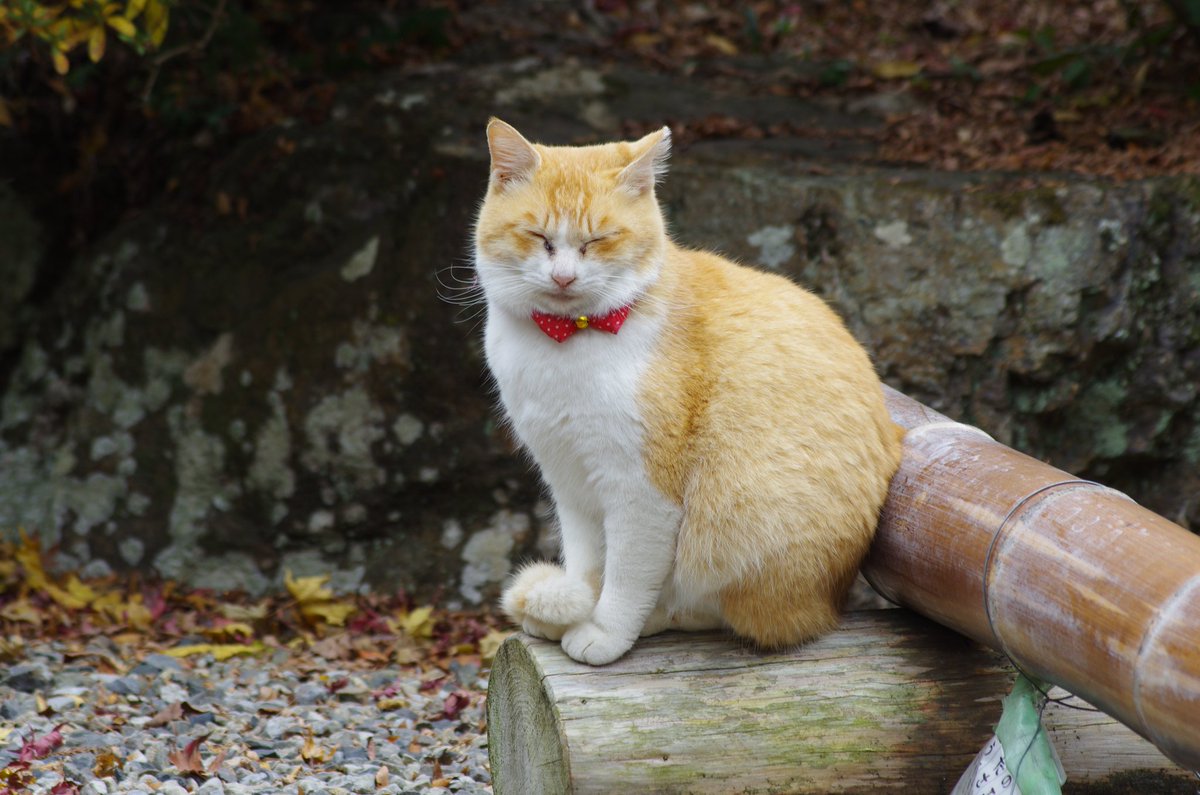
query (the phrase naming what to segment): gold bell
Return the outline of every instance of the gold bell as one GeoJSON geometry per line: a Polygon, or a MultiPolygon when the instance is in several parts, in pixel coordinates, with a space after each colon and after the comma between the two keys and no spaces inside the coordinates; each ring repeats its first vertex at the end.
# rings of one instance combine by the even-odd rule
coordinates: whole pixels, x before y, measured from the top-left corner
{"type": "Polygon", "coordinates": [[[588,327],[589,323],[588,317],[585,315],[581,315],[575,320],[575,324],[578,329],[585,329],[588,327]]]}

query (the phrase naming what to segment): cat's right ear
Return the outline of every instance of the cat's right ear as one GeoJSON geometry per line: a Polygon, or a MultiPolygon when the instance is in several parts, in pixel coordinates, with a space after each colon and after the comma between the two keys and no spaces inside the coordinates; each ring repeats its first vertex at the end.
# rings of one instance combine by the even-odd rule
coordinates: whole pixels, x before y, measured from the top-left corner
{"type": "Polygon", "coordinates": [[[494,185],[502,189],[512,184],[530,179],[540,164],[542,158],[534,148],[514,127],[494,117],[488,122],[487,135],[491,161],[491,179],[494,185]]]}

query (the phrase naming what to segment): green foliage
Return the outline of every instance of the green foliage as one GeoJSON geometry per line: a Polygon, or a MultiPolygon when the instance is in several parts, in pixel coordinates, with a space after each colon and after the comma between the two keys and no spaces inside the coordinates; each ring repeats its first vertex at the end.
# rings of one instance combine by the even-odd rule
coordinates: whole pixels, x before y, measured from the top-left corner
{"type": "MultiPolygon", "coordinates": [[[[1057,34],[1053,27],[1017,31],[1017,35],[1030,43],[1040,56],[1030,69],[1035,79],[1026,91],[1025,100],[1031,102],[1038,101],[1050,92],[1050,81],[1058,80],[1069,93],[1089,88],[1097,75],[1113,69],[1126,74],[1132,90],[1137,93],[1145,76],[1145,64],[1161,56],[1167,56],[1169,42],[1189,32],[1200,45],[1200,0],[1162,0],[1171,12],[1167,21],[1152,25],[1147,23],[1144,11],[1147,4],[1123,0],[1127,25],[1134,35],[1125,44],[1098,44],[1063,48],[1057,42],[1057,34]]],[[[1190,88],[1193,93],[1200,92],[1199,83],[1190,88]]]]}
{"type": "Polygon", "coordinates": [[[71,67],[70,54],[79,49],[85,49],[89,60],[95,64],[105,56],[110,31],[120,41],[141,54],[159,48],[166,34],[169,20],[169,3],[162,0],[127,0],[125,4],[103,0],[70,0],[66,2],[52,2],[45,0],[8,0],[0,8],[0,33],[10,46],[24,39],[48,50],[56,72],[61,75],[67,74],[71,67]]]}

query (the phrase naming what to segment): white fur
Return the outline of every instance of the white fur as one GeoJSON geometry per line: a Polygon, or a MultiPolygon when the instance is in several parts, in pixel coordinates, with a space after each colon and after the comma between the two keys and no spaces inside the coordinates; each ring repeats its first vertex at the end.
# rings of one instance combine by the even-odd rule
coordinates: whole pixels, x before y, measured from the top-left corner
{"type": "MultiPolygon", "coordinates": [[[[504,608],[529,632],[553,639],[561,633],[563,649],[576,660],[598,665],[610,662],[625,653],[644,630],[658,631],[668,626],[679,607],[665,603],[655,611],[672,569],[682,510],[654,488],[643,462],[643,425],[636,397],[641,376],[651,358],[664,318],[650,306],[633,311],[617,335],[588,328],[560,344],[543,333],[528,315],[550,280],[548,268],[525,270],[524,291],[505,280],[504,265],[478,258],[476,265],[488,299],[485,351],[503,404],[517,434],[533,456],[553,496],[561,528],[563,567],[537,564],[522,571],[505,594],[504,608]],[[598,600],[591,585],[601,583],[598,600]]],[[[578,306],[618,298],[618,305],[635,299],[657,270],[651,269],[635,281],[626,274],[623,283],[578,293],[578,306]]],[[[583,263],[571,258],[585,287],[591,280],[583,263]]]]}

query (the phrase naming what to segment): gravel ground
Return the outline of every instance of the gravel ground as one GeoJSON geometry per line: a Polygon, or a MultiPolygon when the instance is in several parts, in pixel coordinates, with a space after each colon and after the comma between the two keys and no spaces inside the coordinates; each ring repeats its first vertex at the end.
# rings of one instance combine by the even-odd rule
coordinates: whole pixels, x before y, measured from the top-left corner
{"type": "Polygon", "coordinates": [[[182,659],[153,652],[138,660],[121,661],[117,645],[99,637],[81,653],[51,640],[29,644],[20,660],[0,669],[0,793],[157,793],[161,795],[271,793],[303,794],[491,792],[485,731],[484,696],[487,675],[477,665],[452,663],[445,676],[399,668],[323,670],[321,658],[282,647],[254,657],[240,656],[217,662],[210,653],[182,659]]]}

